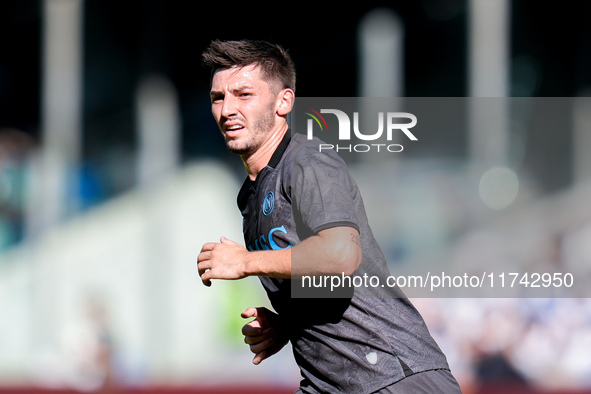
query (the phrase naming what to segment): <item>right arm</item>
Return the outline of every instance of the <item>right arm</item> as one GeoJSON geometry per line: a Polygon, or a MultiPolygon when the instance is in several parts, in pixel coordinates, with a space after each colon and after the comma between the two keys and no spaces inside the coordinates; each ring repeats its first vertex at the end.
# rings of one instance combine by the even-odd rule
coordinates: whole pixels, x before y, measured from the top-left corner
{"type": "Polygon", "coordinates": [[[205,244],[198,258],[199,273],[204,284],[209,286],[212,279],[239,279],[248,276],[257,276],[288,279],[304,276],[323,275],[352,275],[360,265],[362,257],[358,231],[353,227],[339,226],[323,230],[290,248],[279,250],[249,251],[241,245],[223,238],[220,243],[209,243],[205,244]]]}

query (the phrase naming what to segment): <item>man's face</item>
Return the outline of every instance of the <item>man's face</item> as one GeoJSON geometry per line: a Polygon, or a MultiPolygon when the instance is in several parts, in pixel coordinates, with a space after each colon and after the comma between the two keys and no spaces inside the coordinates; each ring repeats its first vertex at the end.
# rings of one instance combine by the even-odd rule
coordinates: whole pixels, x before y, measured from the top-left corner
{"type": "Polygon", "coordinates": [[[260,68],[254,65],[242,67],[235,67],[216,72],[213,78],[211,92],[212,112],[224,137],[227,147],[231,152],[243,155],[253,153],[262,143],[275,124],[276,116],[276,93],[272,92],[268,82],[264,80],[260,68]]]}

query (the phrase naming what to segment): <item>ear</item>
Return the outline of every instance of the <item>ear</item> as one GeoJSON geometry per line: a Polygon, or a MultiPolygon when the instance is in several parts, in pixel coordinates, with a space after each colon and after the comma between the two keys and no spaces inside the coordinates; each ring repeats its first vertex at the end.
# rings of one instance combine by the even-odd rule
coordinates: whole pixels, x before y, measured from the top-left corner
{"type": "Polygon", "coordinates": [[[288,88],[285,88],[279,92],[277,99],[277,114],[280,116],[285,116],[290,113],[293,107],[295,98],[295,94],[293,90],[288,88]]]}

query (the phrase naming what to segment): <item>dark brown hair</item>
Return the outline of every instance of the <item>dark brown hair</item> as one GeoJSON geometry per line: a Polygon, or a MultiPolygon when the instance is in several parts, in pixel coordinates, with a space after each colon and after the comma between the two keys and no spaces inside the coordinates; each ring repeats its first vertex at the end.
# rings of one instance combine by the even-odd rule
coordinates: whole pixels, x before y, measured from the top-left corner
{"type": "Polygon", "coordinates": [[[204,65],[211,67],[212,71],[211,76],[217,71],[234,67],[242,67],[255,64],[259,66],[262,70],[264,78],[268,81],[274,80],[279,81],[283,88],[289,88],[295,91],[296,74],[293,62],[287,51],[278,45],[264,41],[258,40],[222,41],[218,40],[214,40],[202,55],[204,65]]]}

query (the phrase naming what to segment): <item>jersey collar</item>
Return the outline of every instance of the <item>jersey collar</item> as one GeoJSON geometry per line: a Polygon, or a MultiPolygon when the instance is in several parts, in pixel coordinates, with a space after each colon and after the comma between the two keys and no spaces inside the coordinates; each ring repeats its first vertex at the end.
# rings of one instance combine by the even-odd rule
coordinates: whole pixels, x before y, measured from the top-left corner
{"type": "Polygon", "coordinates": [[[289,144],[291,137],[291,131],[288,129],[286,133],[284,135],[282,140],[276,149],[267,165],[269,167],[275,168],[281,159],[286,149],[289,144]]]}
{"type": "Polygon", "coordinates": [[[257,182],[260,178],[261,173],[265,171],[265,168],[268,167],[275,168],[280,161],[288,146],[290,142],[291,138],[291,132],[288,128],[280,143],[274,152],[267,166],[261,170],[253,182],[248,176],[247,176],[239,192],[238,197],[238,205],[241,212],[245,207],[247,195],[254,192],[256,190],[257,182]]]}

